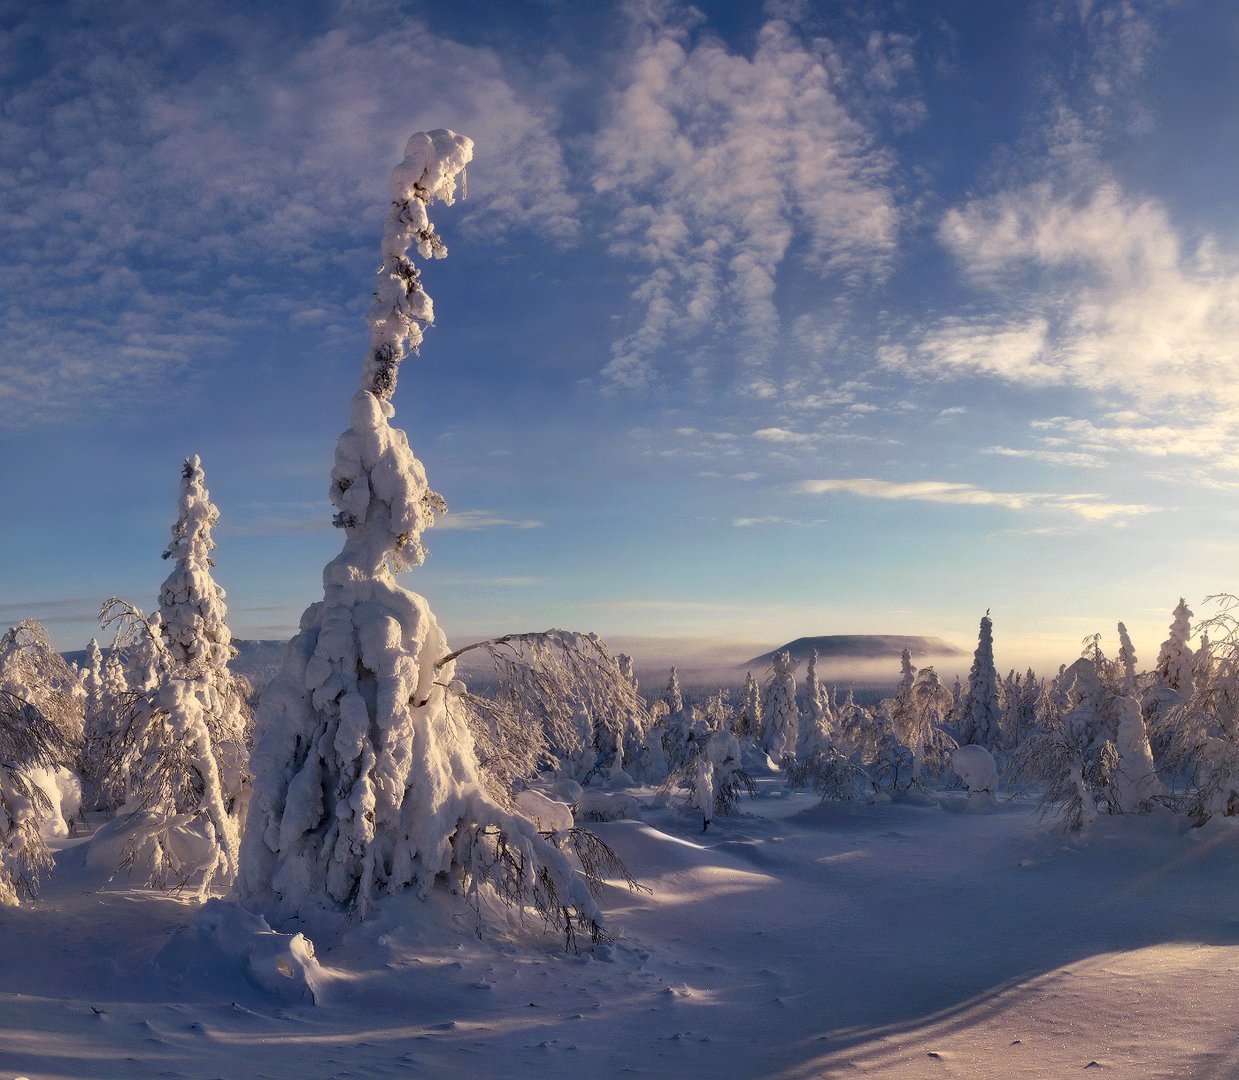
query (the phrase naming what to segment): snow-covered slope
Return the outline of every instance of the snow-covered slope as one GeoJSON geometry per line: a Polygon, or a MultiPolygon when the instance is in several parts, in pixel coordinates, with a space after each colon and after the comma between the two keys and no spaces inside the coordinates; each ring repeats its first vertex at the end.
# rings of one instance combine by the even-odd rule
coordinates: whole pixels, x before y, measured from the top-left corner
{"type": "Polygon", "coordinates": [[[1233,1003],[1239,993],[1239,921],[1224,898],[1239,890],[1239,822],[1219,819],[1196,831],[1170,815],[1103,817],[1085,838],[1066,839],[1021,803],[976,805],[960,793],[918,803],[821,805],[808,796],[777,797],[771,785],[742,817],[716,819],[703,836],[698,816],[644,802],[643,818],[596,825],[651,892],[609,888],[603,902],[623,936],[612,945],[573,957],[530,925],[477,939],[474,918],[451,896],[397,898],[372,922],[356,925],[338,941],[317,941],[321,1003],[291,1002],[257,986],[227,955],[188,947],[184,931],[198,906],[187,898],[106,884],[85,866],[81,842],[65,840],[42,901],[0,913],[0,1078],[496,1076],[933,1077],[1065,1078],[1088,1068],[1123,1078],[1234,1077],[1233,1003]]]}

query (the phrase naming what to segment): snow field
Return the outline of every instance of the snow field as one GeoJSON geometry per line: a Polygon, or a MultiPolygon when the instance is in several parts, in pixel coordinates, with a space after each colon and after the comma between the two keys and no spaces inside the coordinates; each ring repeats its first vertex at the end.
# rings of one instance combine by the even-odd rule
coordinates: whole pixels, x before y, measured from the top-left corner
{"type": "Polygon", "coordinates": [[[1239,918],[1219,899],[1239,887],[1236,822],[1225,818],[1193,831],[1172,814],[1103,816],[1085,837],[1068,838],[1022,803],[992,802],[990,812],[952,813],[970,804],[965,794],[873,805],[822,803],[765,781],[739,817],[718,817],[702,835],[699,816],[678,806],[654,807],[649,789],[635,789],[643,818],[594,824],[650,892],[609,886],[602,901],[617,940],[576,956],[562,953],[559,940],[507,911],[489,912],[485,939],[475,937],[476,915],[445,890],[391,897],[373,918],[315,946],[319,1004],[280,995],[230,946],[255,928],[233,928],[222,944],[201,941],[199,905],[183,896],[112,884],[86,865],[82,840],[58,840],[57,867],[39,902],[0,911],[6,961],[0,965],[0,1077],[52,1078],[494,1076],[941,1077],[1058,1077],[1094,1070],[1129,1078],[1233,1076],[1239,1066],[1229,1032],[1239,976],[1239,918]]]}

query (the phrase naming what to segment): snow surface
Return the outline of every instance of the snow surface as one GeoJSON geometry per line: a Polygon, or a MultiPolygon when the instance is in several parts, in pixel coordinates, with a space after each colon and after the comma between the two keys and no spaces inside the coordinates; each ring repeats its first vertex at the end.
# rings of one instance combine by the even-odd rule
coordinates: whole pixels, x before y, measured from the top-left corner
{"type": "Polygon", "coordinates": [[[474,914],[445,890],[392,896],[371,921],[355,924],[337,940],[297,943],[233,907],[130,886],[87,867],[82,839],[57,839],[57,865],[39,901],[0,911],[0,1077],[54,1078],[500,1076],[801,1077],[1066,1077],[1086,1069],[1121,1078],[1233,1077],[1239,1069],[1233,1036],[1233,1004],[1239,994],[1239,918],[1223,898],[1239,890],[1239,820],[1218,818],[1196,831],[1171,814],[1101,816],[1085,836],[1066,837],[1023,802],[995,802],[995,813],[946,813],[968,799],[962,793],[878,805],[821,803],[768,778],[740,816],[717,817],[704,835],[699,814],[635,788],[642,817],[593,825],[650,891],[608,887],[602,901],[618,941],[574,957],[530,924],[474,936],[474,914]]]}

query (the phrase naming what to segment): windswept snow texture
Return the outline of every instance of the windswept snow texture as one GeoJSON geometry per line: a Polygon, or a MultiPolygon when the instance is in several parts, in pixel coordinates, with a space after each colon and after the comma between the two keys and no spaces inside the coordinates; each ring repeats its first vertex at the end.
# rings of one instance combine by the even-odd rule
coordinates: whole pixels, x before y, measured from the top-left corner
{"type": "Polygon", "coordinates": [[[556,939],[514,926],[476,938],[472,913],[441,889],[425,901],[400,895],[335,941],[314,941],[315,958],[294,936],[272,935],[260,921],[171,894],[115,885],[86,866],[81,840],[58,839],[57,865],[40,901],[0,912],[0,1077],[36,1080],[440,1076],[719,1077],[1048,1078],[1085,1074],[1136,1080],[1237,1075],[1232,1006],[1239,992],[1239,921],[1223,898],[1239,891],[1239,821],[1219,818],[1194,831],[1170,814],[1102,816],[1085,837],[1068,839],[1021,802],[997,803],[988,814],[948,813],[964,794],[945,794],[941,803],[821,804],[809,796],[777,797],[778,780],[766,782],[741,816],[717,817],[703,836],[699,815],[673,805],[656,808],[650,789],[635,789],[642,816],[594,825],[652,892],[608,888],[603,901],[620,940],[579,956],[564,955],[556,939]]]}

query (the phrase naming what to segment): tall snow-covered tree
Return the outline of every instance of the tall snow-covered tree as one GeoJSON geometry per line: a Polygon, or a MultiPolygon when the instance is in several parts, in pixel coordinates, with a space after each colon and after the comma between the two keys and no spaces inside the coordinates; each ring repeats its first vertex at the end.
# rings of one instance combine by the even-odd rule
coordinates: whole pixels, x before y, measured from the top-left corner
{"type": "Polygon", "coordinates": [[[378,284],[370,314],[371,339],[348,430],[338,440],[330,493],[344,537],[343,551],[324,569],[324,597],[302,616],[301,631],[288,645],[280,671],[260,699],[253,756],[254,790],[242,846],[238,899],[278,920],[330,911],[368,914],[384,894],[411,887],[425,893],[440,876],[458,883],[478,905],[488,882],[508,903],[530,906],[569,937],[579,928],[597,935],[601,913],[574,864],[525,817],[502,806],[485,788],[468,723],[446,700],[456,675],[444,635],[427,601],[397,584],[394,574],[424,561],[423,533],[446,506],[430,487],[403,431],[390,426],[398,369],[433,318],[433,307],[407,251],[413,245],[423,257],[443,257],[446,249],[426,214],[432,201],[453,202],[457,180],[472,155],[472,141],[447,129],[413,135],[394,174],[378,284]]]}
{"type": "Polygon", "coordinates": [[[980,622],[978,644],[969,675],[967,689],[960,701],[957,725],[960,745],[977,744],[993,750],[999,744],[1002,710],[999,689],[999,679],[994,660],[993,649],[992,623],[988,611],[980,622]]]}
{"type": "Polygon", "coordinates": [[[1120,647],[1117,659],[1120,670],[1120,677],[1122,689],[1125,695],[1131,695],[1136,692],[1137,682],[1137,657],[1125,624],[1120,621],[1117,626],[1120,647]]]}
{"type": "Polygon", "coordinates": [[[760,686],[750,670],[746,673],[742,704],[737,723],[737,733],[740,737],[757,738],[760,732],[762,723],[761,698],[760,686]]]}
{"type": "Polygon", "coordinates": [[[1180,695],[1182,701],[1191,696],[1193,688],[1193,651],[1190,646],[1192,611],[1181,597],[1173,613],[1168,639],[1162,644],[1158,657],[1156,669],[1161,684],[1180,695]]]}
{"type": "Polygon", "coordinates": [[[760,745],[776,763],[786,755],[794,756],[798,745],[798,712],[796,702],[795,662],[787,651],[774,653],[771,659],[762,706],[763,720],[760,745]]]}
{"type": "Polygon", "coordinates": [[[162,633],[172,671],[187,684],[183,691],[196,699],[210,744],[202,749],[211,754],[217,765],[222,796],[235,817],[243,812],[247,730],[250,720],[244,687],[227,667],[236,652],[227,620],[225,593],[212,578],[213,529],[220,515],[210,500],[199,456],[193,455],[183,463],[178,516],[173,526],[171,542],[163,557],[174,562],[173,569],[161,587],[159,598],[162,633]]]}
{"type": "Polygon", "coordinates": [[[818,652],[815,647],[810,654],[804,682],[804,696],[805,710],[799,726],[797,753],[804,748],[812,733],[821,730],[827,718],[822,699],[822,688],[817,675],[818,652]]]}
{"type": "Polygon", "coordinates": [[[664,700],[667,705],[669,713],[676,714],[683,711],[684,706],[677,668],[673,666],[670,671],[668,685],[664,695],[664,700]]]}

